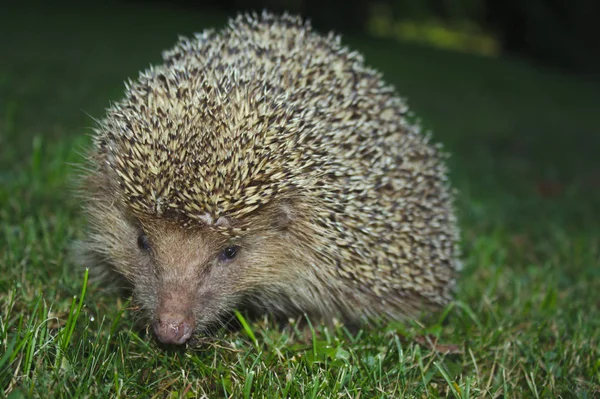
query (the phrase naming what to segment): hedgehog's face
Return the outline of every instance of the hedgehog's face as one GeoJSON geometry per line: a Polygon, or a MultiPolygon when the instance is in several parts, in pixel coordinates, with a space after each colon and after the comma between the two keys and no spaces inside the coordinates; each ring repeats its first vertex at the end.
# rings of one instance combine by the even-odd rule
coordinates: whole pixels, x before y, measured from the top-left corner
{"type": "Polygon", "coordinates": [[[159,340],[164,343],[181,344],[187,341],[196,330],[201,330],[221,319],[223,315],[238,305],[248,284],[248,276],[256,262],[244,242],[229,239],[221,234],[207,228],[190,230],[163,223],[147,224],[129,239],[135,242],[135,275],[130,278],[134,285],[134,295],[149,315],[154,330],[159,340]]]}
{"type": "Polygon", "coordinates": [[[221,282],[236,276],[231,270],[239,263],[238,255],[240,251],[237,245],[218,240],[205,232],[187,232],[168,225],[147,225],[138,231],[136,237],[130,237],[137,243],[138,273],[145,275],[133,279],[135,296],[150,316],[153,328],[159,340],[165,343],[181,344],[188,340],[196,328],[212,321],[224,310],[222,305],[230,301],[228,287],[221,282]]]}
{"type": "MultiPolygon", "coordinates": [[[[288,239],[282,230],[281,218],[277,219],[277,223],[265,225],[258,231],[243,237],[231,238],[211,226],[203,226],[193,229],[185,228],[172,221],[152,220],[142,222],[135,218],[123,218],[124,213],[112,207],[112,212],[100,212],[104,217],[102,225],[105,229],[97,237],[102,239],[101,246],[109,249],[110,260],[116,270],[133,284],[135,298],[145,312],[159,340],[164,343],[183,344],[196,332],[200,332],[220,322],[237,307],[245,304],[245,300],[258,297],[276,282],[281,282],[290,277],[283,274],[291,269],[280,266],[289,247],[288,239]]],[[[261,220],[268,220],[270,216],[263,215],[261,220]]]]}

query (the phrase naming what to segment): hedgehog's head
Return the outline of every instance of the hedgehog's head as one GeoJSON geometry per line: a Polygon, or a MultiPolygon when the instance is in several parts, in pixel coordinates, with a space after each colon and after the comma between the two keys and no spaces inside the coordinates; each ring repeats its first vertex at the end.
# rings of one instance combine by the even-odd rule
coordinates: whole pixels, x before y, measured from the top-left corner
{"type": "Polygon", "coordinates": [[[305,275],[310,272],[299,267],[296,228],[302,223],[291,201],[276,201],[262,207],[236,221],[225,217],[214,219],[207,214],[204,221],[186,220],[183,215],[143,215],[135,211],[124,202],[114,197],[107,190],[96,197],[87,207],[93,227],[89,245],[91,250],[102,255],[112,268],[131,283],[135,300],[152,326],[159,340],[164,343],[183,344],[195,332],[201,332],[223,321],[234,309],[247,306],[269,308],[269,303],[259,303],[271,298],[280,306],[284,306],[281,287],[289,287],[301,291],[301,284],[308,280],[305,275]],[[238,228],[240,219],[245,228],[238,228]]]}
{"type": "Polygon", "coordinates": [[[134,285],[134,295],[148,313],[160,341],[171,343],[184,343],[195,330],[200,330],[218,320],[242,301],[264,296],[271,289],[274,297],[281,294],[276,285],[292,287],[305,271],[287,265],[299,250],[290,251],[301,233],[290,233],[307,215],[301,216],[296,201],[308,184],[304,170],[315,167],[316,156],[295,150],[302,136],[297,130],[312,128],[277,104],[277,96],[263,90],[256,90],[249,84],[219,89],[227,91],[227,101],[214,102],[214,87],[189,88],[190,82],[207,82],[203,79],[180,81],[176,74],[164,74],[159,70],[150,70],[129,88],[127,100],[110,109],[98,132],[93,162],[87,185],[88,211],[93,227],[90,237],[92,250],[103,255],[110,265],[134,285]]]}
{"type": "Polygon", "coordinates": [[[165,343],[181,344],[191,336],[194,330],[201,330],[222,320],[224,316],[235,308],[264,295],[262,291],[274,289],[274,280],[279,284],[291,281],[293,272],[280,264],[291,260],[289,253],[290,239],[287,229],[291,219],[285,216],[286,207],[270,206],[251,216],[255,221],[250,233],[231,235],[227,219],[222,218],[211,224],[205,223],[192,228],[165,219],[147,220],[133,228],[122,237],[128,247],[129,256],[116,261],[134,285],[134,294],[148,314],[158,339],[165,343]]]}

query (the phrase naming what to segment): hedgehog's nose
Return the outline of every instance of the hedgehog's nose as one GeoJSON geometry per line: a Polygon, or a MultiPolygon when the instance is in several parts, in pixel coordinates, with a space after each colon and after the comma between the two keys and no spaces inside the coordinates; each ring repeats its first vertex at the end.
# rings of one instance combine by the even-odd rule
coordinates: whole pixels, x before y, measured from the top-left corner
{"type": "Polygon", "coordinates": [[[154,321],[153,326],[156,335],[159,341],[166,344],[175,344],[179,345],[184,343],[192,336],[194,329],[194,322],[192,317],[179,314],[167,313],[166,314],[162,314],[154,321]]]}

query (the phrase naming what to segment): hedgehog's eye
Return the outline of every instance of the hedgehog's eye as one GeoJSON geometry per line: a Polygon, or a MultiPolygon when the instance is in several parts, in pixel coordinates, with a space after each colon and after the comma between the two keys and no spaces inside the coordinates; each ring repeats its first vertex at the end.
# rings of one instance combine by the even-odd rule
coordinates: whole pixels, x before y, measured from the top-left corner
{"type": "Polygon", "coordinates": [[[144,233],[140,233],[137,240],[137,244],[141,251],[149,252],[151,248],[150,243],[148,236],[144,233]]]}
{"type": "Polygon", "coordinates": [[[237,255],[239,251],[239,247],[237,246],[230,246],[228,247],[227,247],[220,253],[219,258],[220,261],[224,262],[233,260],[237,255]]]}

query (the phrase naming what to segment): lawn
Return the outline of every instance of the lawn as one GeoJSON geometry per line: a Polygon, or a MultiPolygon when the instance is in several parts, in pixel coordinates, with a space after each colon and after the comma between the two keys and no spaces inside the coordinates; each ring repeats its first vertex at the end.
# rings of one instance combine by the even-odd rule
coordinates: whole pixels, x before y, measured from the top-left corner
{"type": "Polygon", "coordinates": [[[92,283],[85,288],[85,276],[68,257],[70,243],[80,235],[85,224],[72,191],[81,152],[90,142],[89,133],[107,105],[122,95],[124,80],[159,59],[161,50],[173,44],[179,34],[189,34],[209,26],[222,27],[227,16],[212,12],[181,10],[132,2],[126,6],[102,5],[4,8],[0,18],[0,396],[21,397],[304,397],[317,398],[432,397],[599,397],[600,388],[600,83],[512,60],[486,58],[364,38],[345,38],[345,42],[363,53],[410,104],[423,123],[451,154],[452,180],[459,192],[458,208],[463,236],[464,267],[454,305],[423,322],[389,323],[350,332],[342,328],[299,328],[295,322],[283,328],[268,320],[255,320],[237,331],[221,331],[185,351],[161,348],[146,331],[136,326],[136,315],[125,299],[92,283]]]}

